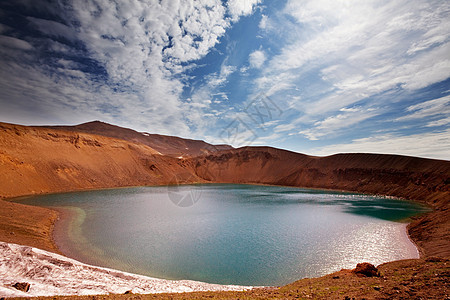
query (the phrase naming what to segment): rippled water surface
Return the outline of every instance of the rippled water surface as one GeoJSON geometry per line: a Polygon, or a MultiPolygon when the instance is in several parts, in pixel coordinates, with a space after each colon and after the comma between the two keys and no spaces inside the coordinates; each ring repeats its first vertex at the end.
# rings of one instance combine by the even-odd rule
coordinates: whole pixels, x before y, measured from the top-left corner
{"type": "Polygon", "coordinates": [[[189,279],[222,284],[266,285],[281,285],[306,277],[318,276],[343,268],[353,268],[356,263],[365,261],[377,264],[391,260],[418,257],[417,251],[406,235],[405,224],[397,221],[424,211],[423,207],[410,202],[364,195],[283,187],[221,184],[223,185],[193,185],[178,187],[144,187],[39,196],[26,199],[21,202],[35,205],[57,207],[70,216],[58,225],[57,243],[66,254],[85,262],[161,278],[174,279],[189,279]]]}

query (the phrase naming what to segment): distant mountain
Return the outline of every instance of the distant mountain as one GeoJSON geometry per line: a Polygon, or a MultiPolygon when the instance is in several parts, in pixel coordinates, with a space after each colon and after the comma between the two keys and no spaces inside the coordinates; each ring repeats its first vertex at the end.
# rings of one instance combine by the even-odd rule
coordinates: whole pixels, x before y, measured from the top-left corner
{"type": "Polygon", "coordinates": [[[229,145],[213,145],[200,140],[185,139],[179,137],[155,134],[143,132],[138,132],[134,130],[113,125],[99,121],[94,121],[73,126],[42,126],[45,128],[87,133],[100,135],[108,137],[116,138],[136,143],[141,143],[149,146],[164,155],[175,157],[189,157],[213,153],[218,151],[234,149],[229,145]]]}

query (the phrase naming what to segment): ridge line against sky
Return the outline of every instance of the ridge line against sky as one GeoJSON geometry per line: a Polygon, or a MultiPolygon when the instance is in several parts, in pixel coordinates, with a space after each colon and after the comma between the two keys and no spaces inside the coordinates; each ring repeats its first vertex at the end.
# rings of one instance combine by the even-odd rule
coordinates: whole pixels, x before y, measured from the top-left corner
{"type": "Polygon", "coordinates": [[[141,131],[205,140],[214,144],[251,145],[268,145],[313,155],[327,155],[339,152],[363,152],[401,154],[450,160],[450,1],[386,1],[268,0],[137,1],[88,0],[72,1],[16,0],[0,2],[0,121],[29,125],[68,125],[98,120],[141,131]]]}

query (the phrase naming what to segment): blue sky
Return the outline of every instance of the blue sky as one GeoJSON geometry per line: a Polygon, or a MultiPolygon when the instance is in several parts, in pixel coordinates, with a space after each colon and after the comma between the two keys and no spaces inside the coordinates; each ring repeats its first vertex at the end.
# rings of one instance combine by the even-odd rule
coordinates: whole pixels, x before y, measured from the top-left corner
{"type": "Polygon", "coordinates": [[[364,1],[286,0],[282,1],[244,0],[221,1],[217,0],[191,1],[170,0],[128,1],[89,0],[71,1],[17,0],[0,2],[0,121],[30,125],[75,124],[95,120],[99,120],[143,131],[205,140],[212,143],[229,143],[235,146],[268,145],[313,155],[326,155],[345,152],[393,153],[450,160],[450,1],[364,1]]]}

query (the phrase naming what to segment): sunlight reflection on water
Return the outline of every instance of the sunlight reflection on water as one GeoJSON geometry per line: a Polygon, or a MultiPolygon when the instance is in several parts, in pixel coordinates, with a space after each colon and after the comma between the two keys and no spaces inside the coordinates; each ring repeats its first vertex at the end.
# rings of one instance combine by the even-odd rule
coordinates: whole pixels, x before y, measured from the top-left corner
{"type": "Polygon", "coordinates": [[[30,204],[58,207],[75,207],[84,214],[84,222],[69,222],[69,232],[77,232],[77,235],[59,234],[57,241],[59,245],[64,245],[70,255],[85,262],[161,278],[174,279],[190,279],[214,283],[252,285],[282,285],[304,277],[314,277],[345,268],[354,268],[356,263],[369,262],[375,265],[392,260],[418,257],[418,252],[406,235],[405,224],[391,221],[405,218],[420,212],[424,209],[410,202],[364,195],[283,187],[238,185],[195,185],[177,187],[179,192],[201,189],[201,199],[192,206],[183,208],[175,205],[167,193],[167,187],[147,187],[40,196],[25,200],[30,204]]]}

